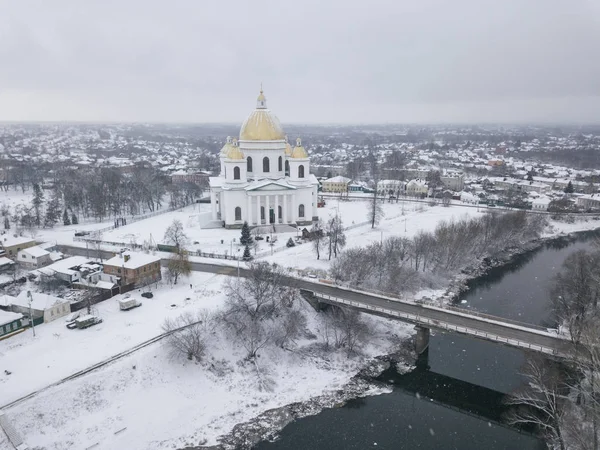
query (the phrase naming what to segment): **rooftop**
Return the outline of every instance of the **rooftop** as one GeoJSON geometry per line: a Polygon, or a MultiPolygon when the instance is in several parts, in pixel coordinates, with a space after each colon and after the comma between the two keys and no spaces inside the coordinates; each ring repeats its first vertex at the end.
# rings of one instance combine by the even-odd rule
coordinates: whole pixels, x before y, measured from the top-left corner
{"type": "Polygon", "coordinates": [[[136,269],[147,265],[156,262],[160,262],[160,256],[150,254],[135,252],[127,252],[115,256],[109,260],[105,261],[104,265],[115,266],[124,268],[129,269],[136,269]],[[125,256],[129,256],[129,260],[128,258],[127,262],[125,256]]]}
{"type": "Polygon", "coordinates": [[[22,318],[23,316],[22,314],[0,310],[0,326],[14,321],[22,318]]]}

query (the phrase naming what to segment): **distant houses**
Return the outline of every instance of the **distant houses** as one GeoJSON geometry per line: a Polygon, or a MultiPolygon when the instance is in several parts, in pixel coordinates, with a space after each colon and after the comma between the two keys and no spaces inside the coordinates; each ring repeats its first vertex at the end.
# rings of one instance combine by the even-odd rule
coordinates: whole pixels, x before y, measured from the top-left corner
{"type": "Polygon", "coordinates": [[[0,250],[4,250],[4,255],[12,259],[17,257],[18,252],[24,249],[32,247],[38,245],[34,239],[20,236],[13,235],[13,236],[8,235],[4,235],[0,237],[0,250]]]}
{"type": "Polygon", "coordinates": [[[34,321],[39,320],[45,323],[53,321],[70,313],[70,308],[69,301],[52,295],[38,292],[21,291],[21,293],[16,297],[9,298],[9,296],[4,296],[4,303],[10,303],[10,308],[12,312],[20,313],[29,316],[30,309],[33,317],[34,321]]]}
{"type": "Polygon", "coordinates": [[[121,287],[130,286],[141,286],[156,282],[161,280],[161,271],[160,256],[142,253],[124,252],[104,262],[104,274],[116,277],[118,283],[121,287]]]}
{"type": "Polygon", "coordinates": [[[351,181],[350,179],[342,176],[337,176],[321,181],[322,188],[322,192],[331,193],[348,193],[348,187],[351,181]]]}

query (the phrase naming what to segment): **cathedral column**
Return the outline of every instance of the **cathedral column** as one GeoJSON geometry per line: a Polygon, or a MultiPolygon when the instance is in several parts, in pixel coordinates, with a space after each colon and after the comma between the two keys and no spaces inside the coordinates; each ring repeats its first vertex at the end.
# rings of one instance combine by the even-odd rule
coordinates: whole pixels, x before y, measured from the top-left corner
{"type": "Polygon", "coordinates": [[[212,220],[215,221],[217,220],[217,211],[216,198],[216,194],[215,192],[211,192],[211,202],[212,216],[212,220]]]}
{"type": "Polygon", "coordinates": [[[270,222],[270,197],[271,196],[267,195],[265,197],[266,206],[265,204],[265,223],[267,226],[270,222]]]}
{"type": "Polygon", "coordinates": [[[275,223],[278,224],[279,224],[279,218],[280,220],[279,213],[279,196],[277,193],[275,196],[275,205],[274,209],[275,217],[275,223]]]}
{"type": "Polygon", "coordinates": [[[258,227],[261,223],[261,217],[260,212],[261,214],[260,205],[260,195],[256,195],[256,202],[257,206],[256,210],[257,212],[256,219],[256,223],[258,227]]]}
{"type": "MultiPolygon", "coordinates": [[[[297,213],[296,196],[294,195],[291,195],[291,223],[295,224],[296,223],[297,213]]],[[[293,193],[295,194],[297,192],[293,193]]]]}
{"type": "Polygon", "coordinates": [[[283,223],[285,224],[289,222],[288,216],[287,205],[287,200],[288,196],[287,194],[283,194],[283,208],[282,206],[283,223]]]}
{"type": "Polygon", "coordinates": [[[246,220],[248,223],[248,225],[252,225],[252,214],[251,210],[252,202],[252,197],[249,195],[247,195],[247,206],[245,216],[246,216],[246,220]]]}

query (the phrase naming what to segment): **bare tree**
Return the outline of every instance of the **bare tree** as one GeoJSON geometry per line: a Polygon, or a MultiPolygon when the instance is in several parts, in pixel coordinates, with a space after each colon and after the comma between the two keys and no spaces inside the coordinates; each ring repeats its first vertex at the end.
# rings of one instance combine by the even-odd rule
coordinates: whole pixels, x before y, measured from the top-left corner
{"type": "Polygon", "coordinates": [[[565,442],[566,409],[568,388],[562,379],[561,371],[557,364],[547,360],[531,359],[527,362],[523,375],[528,379],[525,387],[509,396],[505,399],[505,403],[515,407],[508,417],[509,424],[532,424],[538,427],[551,444],[563,450],[567,448],[565,442]]]}
{"type": "Polygon", "coordinates": [[[567,326],[572,342],[576,344],[580,342],[583,331],[590,316],[597,311],[600,294],[600,253],[591,253],[584,250],[579,250],[565,259],[561,270],[554,278],[551,293],[553,308],[558,320],[567,326]]]}
{"type": "Polygon", "coordinates": [[[172,255],[168,260],[167,267],[167,276],[169,283],[175,285],[181,276],[186,277],[191,273],[191,263],[189,260],[188,252],[185,249],[179,248],[177,252],[172,255]]]}
{"type": "Polygon", "coordinates": [[[188,238],[184,231],[183,225],[181,221],[175,218],[170,226],[166,229],[164,237],[165,242],[178,248],[185,246],[188,242],[188,238]]]}
{"type": "Polygon", "coordinates": [[[293,309],[294,301],[296,297],[296,290],[284,283],[285,271],[279,266],[272,266],[265,262],[250,262],[249,267],[249,276],[243,279],[236,278],[229,279],[225,285],[227,297],[225,310],[222,314],[222,319],[228,329],[232,331],[235,338],[246,350],[248,360],[254,359],[262,348],[272,343],[282,346],[294,340],[304,328],[302,315],[293,309]]]}
{"type": "Polygon", "coordinates": [[[369,203],[368,219],[371,223],[373,229],[379,223],[385,215],[382,207],[379,201],[377,194],[377,190],[376,188],[369,203]]]}
{"type": "Polygon", "coordinates": [[[337,257],[339,252],[345,247],[346,243],[346,238],[342,221],[340,217],[336,215],[329,220],[327,225],[328,247],[329,254],[328,257],[330,261],[332,254],[337,257]]]}
{"type": "Polygon", "coordinates": [[[173,359],[177,359],[181,357],[185,357],[189,360],[201,361],[206,351],[206,340],[208,335],[214,331],[215,325],[214,317],[208,310],[201,310],[196,313],[186,312],[175,318],[167,318],[162,325],[163,332],[169,333],[166,341],[170,349],[170,354],[173,359]]]}
{"type": "Polygon", "coordinates": [[[332,307],[324,314],[325,342],[326,345],[330,345],[329,339],[332,338],[335,348],[345,348],[349,355],[355,353],[360,345],[365,339],[368,333],[368,328],[361,318],[359,312],[353,309],[340,307],[332,307]]]}
{"type": "Polygon", "coordinates": [[[320,221],[316,221],[312,228],[311,234],[312,244],[317,256],[317,259],[320,259],[320,253],[323,248],[325,244],[324,237],[324,232],[322,227],[320,221]]]}

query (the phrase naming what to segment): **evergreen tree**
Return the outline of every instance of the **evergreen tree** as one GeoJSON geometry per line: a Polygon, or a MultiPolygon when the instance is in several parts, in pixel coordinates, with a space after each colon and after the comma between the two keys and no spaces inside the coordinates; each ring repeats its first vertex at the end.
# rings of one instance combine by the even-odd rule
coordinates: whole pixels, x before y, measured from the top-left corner
{"type": "Polygon", "coordinates": [[[250,251],[249,245],[246,245],[244,250],[243,257],[244,260],[248,260],[252,259],[252,257],[250,251]]]}
{"type": "Polygon", "coordinates": [[[67,210],[65,208],[63,215],[63,224],[66,226],[71,225],[71,220],[67,210]]]}
{"type": "Polygon", "coordinates": [[[564,192],[568,194],[572,194],[574,192],[574,188],[572,183],[573,182],[569,181],[567,186],[564,190],[564,192]]]}
{"type": "Polygon", "coordinates": [[[6,230],[10,229],[10,222],[8,216],[6,216],[4,220],[4,227],[6,230]]]}
{"type": "Polygon", "coordinates": [[[73,225],[77,225],[78,224],[78,220],[77,216],[73,213],[72,215],[71,222],[73,225]]]}
{"type": "Polygon", "coordinates": [[[293,240],[291,236],[288,241],[286,245],[288,248],[293,247],[296,245],[293,240]]]}
{"type": "Polygon", "coordinates": [[[32,202],[34,213],[34,223],[36,226],[40,226],[41,222],[42,205],[44,200],[44,195],[42,190],[39,184],[35,183],[33,186],[34,196],[32,202]]]}
{"type": "Polygon", "coordinates": [[[252,240],[248,223],[245,221],[242,227],[241,232],[240,244],[243,245],[247,246],[251,244],[252,240]]]}
{"type": "Polygon", "coordinates": [[[44,227],[52,227],[59,221],[61,208],[59,196],[55,192],[47,206],[46,213],[44,221],[44,227]]]}

